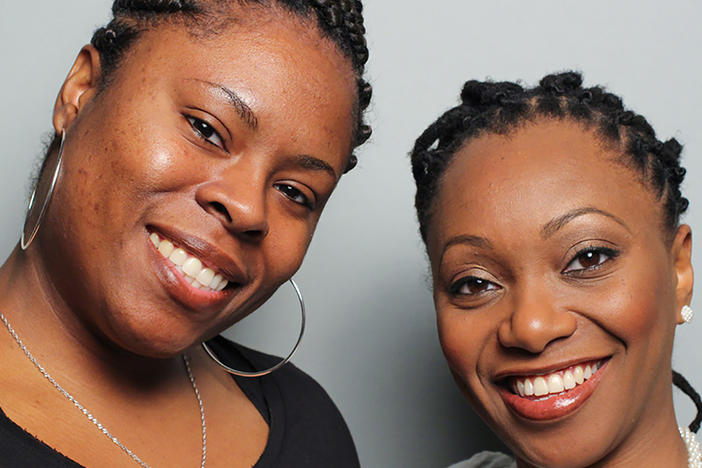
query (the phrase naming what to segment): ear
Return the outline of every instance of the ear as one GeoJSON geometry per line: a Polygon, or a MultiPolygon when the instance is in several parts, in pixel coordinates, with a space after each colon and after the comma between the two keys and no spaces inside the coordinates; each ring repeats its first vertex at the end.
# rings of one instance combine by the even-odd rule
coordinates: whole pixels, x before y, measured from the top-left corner
{"type": "Polygon", "coordinates": [[[674,264],[673,265],[676,277],[676,324],[682,324],[683,320],[680,312],[682,307],[690,303],[692,296],[694,278],[691,260],[691,246],[692,236],[690,227],[687,225],[681,225],[678,230],[674,239],[671,252],[674,264]]]}
{"type": "Polygon", "coordinates": [[[59,135],[70,126],[80,112],[97,92],[101,76],[99,52],[91,45],[86,45],[80,51],[60,91],[55,104],[53,118],[54,129],[59,135]]]}

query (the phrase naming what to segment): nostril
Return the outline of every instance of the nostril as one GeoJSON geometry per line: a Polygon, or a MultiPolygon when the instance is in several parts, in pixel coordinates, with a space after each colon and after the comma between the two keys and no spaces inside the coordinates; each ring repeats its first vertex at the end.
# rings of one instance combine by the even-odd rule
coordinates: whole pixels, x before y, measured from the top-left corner
{"type": "Polygon", "coordinates": [[[218,213],[222,215],[226,218],[227,222],[231,223],[232,219],[229,213],[229,212],[223,204],[219,202],[211,202],[210,204],[213,209],[218,213]]]}

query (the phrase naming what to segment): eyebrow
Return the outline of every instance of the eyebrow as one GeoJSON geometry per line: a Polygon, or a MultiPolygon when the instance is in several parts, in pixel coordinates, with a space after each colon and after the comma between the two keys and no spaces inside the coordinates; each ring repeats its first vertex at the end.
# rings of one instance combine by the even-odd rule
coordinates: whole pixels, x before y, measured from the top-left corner
{"type": "Polygon", "coordinates": [[[541,237],[545,239],[549,238],[571,221],[581,216],[588,214],[597,214],[608,217],[616,222],[626,229],[629,233],[631,231],[625,222],[618,217],[606,211],[592,207],[584,207],[572,210],[547,222],[541,229],[541,237]]]}
{"type": "Polygon", "coordinates": [[[440,264],[443,260],[444,255],[450,247],[461,244],[464,245],[470,245],[482,249],[493,250],[493,247],[491,243],[488,239],[479,236],[471,235],[459,235],[449,239],[445,244],[439,260],[440,264]]]}
{"type": "Polygon", "coordinates": [[[325,161],[321,159],[312,156],[306,155],[298,155],[294,157],[294,163],[301,168],[310,170],[327,172],[330,175],[335,179],[339,178],[332,166],[325,161]]]}
{"type": "Polygon", "coordinates": [[[240,117],[252,130],[256,130],[258,126],[258,119],[253,111],[235,91],[222,85],[203,80],[195,79],[194,80],[207,85],[212,89],[220,92],[235,109],[240,117]]]}

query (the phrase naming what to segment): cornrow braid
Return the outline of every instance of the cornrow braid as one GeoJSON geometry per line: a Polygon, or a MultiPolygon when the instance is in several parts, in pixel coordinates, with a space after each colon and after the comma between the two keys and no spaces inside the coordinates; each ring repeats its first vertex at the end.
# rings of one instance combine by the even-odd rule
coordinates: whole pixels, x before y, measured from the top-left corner
{"type": "MultiPolygon", "coordinates": [[[[358,0],[115,0],[112,9],[114,18],[107,25],[96,30],[91,41],[100,54],[102,73],[101,89],[109,86],[110,80],[125,54],[142,33],[164,21],[181,22],[189,26],[213,25],[212,17],[216,7],[229,4],[254,4],[266,6],[279,5],[292,13],[304,18],[316,18],[316,22],[322,35],[330,39],[350,61],[357,76],[357,100],[355,122],[353,136],[353,148],[359,146],[368,140],[372,132],[370,127],[364,122],[364,112],[369,106],[372,95],[372,86],[362,78],[369,55],[365,36],[366,30],[364,24],[362,3],[358,0]]],[[[351,155],[346,171],[356,166],[357,158],[351,155]]]]}
{"type": "Polygon", "coordinates": [[[697,411],[694,419],[688,426],[691,432],[696,432],[699,430],[702,419],[702,399],[695,389],[692,386],[682,375],[675,371],[672,371],[672,378],[674,385],[684,392],[694,403],[697,411]]]}
{"type": "Polygon", "coordinates": [[[595,129],[605,141],[622,147],[626,155],[621,161],[640,172],[647,184],[664,203],[664,225],[672,232],[678,225],[680,216],[688,208],[688,200],[681,195],[680,188],[686,170],[680,166],[681,145],[674,138],[663,142],[658,140],[653,129],[644,117],[624,108],[621,98],[598,87],[583,88],[581,75],[574,72],[546,75],[535,88],[523,88],[520,84],[511,82],[483,82],[472,80],[465,83],[461,93],[461,103],[443,114],[421,134],[410,153],[413,173],[417,188],[415,200],[422,238],[426,241],[432,206],[441,177],[456,151],[467,142],[485,133],[505,134],[522,124],[541,118],[570,119],[595,129]]]}

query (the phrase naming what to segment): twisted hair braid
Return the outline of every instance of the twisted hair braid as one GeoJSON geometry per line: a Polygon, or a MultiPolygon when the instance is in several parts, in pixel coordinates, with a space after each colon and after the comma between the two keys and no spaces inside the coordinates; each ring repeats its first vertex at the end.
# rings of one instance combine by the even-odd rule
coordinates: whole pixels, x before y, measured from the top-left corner
{"type": "MultiPolygon", "coordinates": [[[[213,17],[216,8],[232,3],[268,6],[277,5],[303,18],[314,18],[322,35],[331,40],[350,61],[357,76],[357,99],[353,137],[353,148],[359,146],[368,140],[372,132],[370,127],[364,122],[364,112],[369,105],[372,95],[372,86],[362,78],[369,55],[365,35],[362,3],[358,0],[115,0],[112,9],[114,18],[107,25],[96,30],[91,41],[100,54],[102,70],[101,88],[107,87],[124,54],[143,32],[162,22],[169,21],[174,22],[179,21],[190,27],[217,27],[213,17]]],[[[353,168],[357,161],[355,156],[351,155],[346,171],[353,168]]]]}
{"type": "Polygon", "coordinates": [[[688,208],[688,200],[680,193],[680,185],[685,175],[685,169],[680,166],[681,145],[674,138],[664,142],[657,139],[655,132],[643,116],[624,108],[621,98],[598,87],[583,88],[581,75],[573,71],[545,76],[535,88],[524,88],[516,82],[483,82],[472,80],[465,83],[461,93],[461,103],[443,114],[421,134],[410,153],[413,173],[417,187],[415,201],[422,238],[426,240],[432,205],[442,176],[456,151],[467,142],[485,133],[506,134],[522,123],[542,118],[570,119],[595,129],[605,141],[622,147],[627,157],[621,161],[640,172],[647,184],[664,203],[664,224],[672,231],[678,226],[680,215],[688,208]]]}
{"type": "Polygon", "coordinates": [[[673,371],[672,376],[673,383],[691,399],[695,405],[696,411],[696,415],[693,421],[689,424],[688,428],[693,432],[697,432],[699,430],[702,419],[702,399],[695,389],[692,386],[680,373],[673,371]]]}

